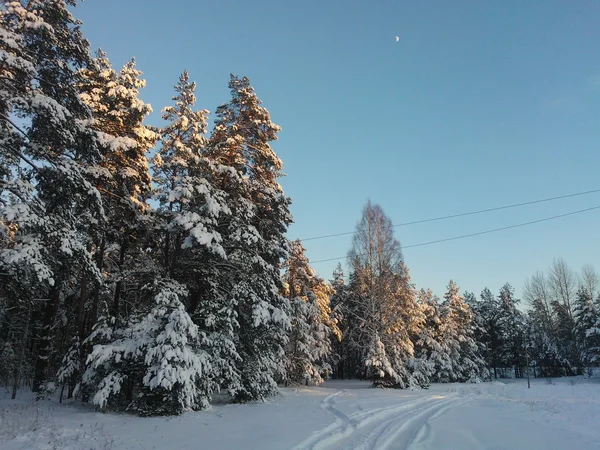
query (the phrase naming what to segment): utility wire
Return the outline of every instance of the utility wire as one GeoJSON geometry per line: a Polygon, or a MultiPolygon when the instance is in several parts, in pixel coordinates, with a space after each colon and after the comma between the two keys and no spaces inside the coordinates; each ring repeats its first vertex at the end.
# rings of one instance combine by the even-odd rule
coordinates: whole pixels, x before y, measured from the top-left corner
{"type": "MultiPolygon", "coordinates": [[[[441,239],[415,244],[404,246],[402,246],[402,249],[412,248],[425,246],[439,243],[467,238],[501,231],[516,228],[548,221],[560,218],[587,212],[593,210],[600,209],[600,205],[576,211],[527,222],[522,223],[473,233],[441,239]]],[[[348,256],[342,256],[340,257],[311,261],[311,264],[333,261],[348,258],[348,256]]]]}
{"type": "MultiPolygon", "coordinates": [[[[525,202],[486,209],[438,217],[414,221],[396,224],[392,225],[392,227],[399,227],[425,223],[479,214],[513,208],[540,203],[547,202],[584,195],[600,192],[600,189],[586,191],[548,198],[525,202]]],[[[356,231],[350,231],[352,232],[347,232],[332,234],[301,239],[303,242],[308,241],[355,234],[358,232],[356,231]]]]}

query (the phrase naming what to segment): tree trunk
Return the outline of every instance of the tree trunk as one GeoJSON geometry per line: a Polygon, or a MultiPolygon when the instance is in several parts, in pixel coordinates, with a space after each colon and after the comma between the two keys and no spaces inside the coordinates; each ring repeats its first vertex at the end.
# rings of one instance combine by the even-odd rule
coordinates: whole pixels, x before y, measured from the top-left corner
{"type": "MultiPolygon", "coordinates": [[[[96,286],[94,289],[92,303],[93,301],[89,321],[89,328],[86,332],[86,335],[96,323],[98,314],[99,298],[101,286],[96,286]]],[[[106,247],[106,239],[104,234],[101,239],[99,250],[96,256],[96,265],[101,274],[103,270],[104,259],[104,255],[106,247]]]]}
{"type": "Polygon", "coordinates": [[[33,392],[40,392],[46,380],[46,375],[52,348],[51,340],[52,330],[52,326],[59,304],[60,293],[59,282],[50,288],[49,296],[45,306],[42,321],[41,340],[35,365],[34,378],[32,388],[33,392]]]}
{"type": "Polygon", "coordinates": [[[165,275],[168,276],[172,276],[172,270],[170,262],[170,233],[167,231],[164,238],[165,239],[164,250],[164,265],[165,275]]]}
{"type": "Polygon", "coordinates": [[[200,301],[200,293],[198,289],[195,289],[190,292],[189,299],[189,301],[186,308],[186,312],[190,315],[192,315],[196,310],[200,301]]]}
{"type": "Polygon", "coordinates": [[[15,399],[18,388],[20,384],[22,373],[22,368],[24,360],[26,346],[27,346],[29,334],[29,329],[31,314],[31,310],[32,306],[29,300],[25,318],[25,322],[23,326],[23,333],[21,337],[21,343],[18,356],[17,365],[15,369],[14,380],[12,392],[11,399],[15,399]]]}
{"type": "Polygon", "coordinates": [[[117,325],[119,312],[120,308],[120,299],[123,286],[123,281],[121,278],[121,274],[124,263],[127,245],[125,239],[122,239],[121,246],[119,256],[119,264],[118,262],[119,270],[119,280],[116,284],[114,298],[111,312],[115,319],[115,326],[117,325]]]}
{"type": "Polygon", "coordinates": [[[87,301],[88,295],[88,286],[87,273],[84,271],[82,275],[81,283],[81,287],[79,301],[76,308],[76,323],[81,342],[85,339],[85,322],[84,317],[85,305],[87,301]]]}

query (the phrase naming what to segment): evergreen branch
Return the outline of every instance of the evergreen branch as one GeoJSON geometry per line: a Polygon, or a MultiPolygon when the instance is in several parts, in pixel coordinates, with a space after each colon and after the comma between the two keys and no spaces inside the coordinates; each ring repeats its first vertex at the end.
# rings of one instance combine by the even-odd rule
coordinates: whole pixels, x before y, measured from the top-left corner
{"type": "Polygon", "coordinates": [[[2,113],[0,113],[0,119],[4,120],[11,125],[15,130],[19,132],[29,141],[31,141],[28,134],[24,131],[17,125],[8,117],[2,113]]]}
{"type": "Polygon", "coordinates": [[[39,172],[39,169],[29,158],[25,157],[22,153],[15,149],[10,148],[10,147],[0,143],[0,146],[8,151],[12,153],[31,167],[36,173],[39,172]]]}

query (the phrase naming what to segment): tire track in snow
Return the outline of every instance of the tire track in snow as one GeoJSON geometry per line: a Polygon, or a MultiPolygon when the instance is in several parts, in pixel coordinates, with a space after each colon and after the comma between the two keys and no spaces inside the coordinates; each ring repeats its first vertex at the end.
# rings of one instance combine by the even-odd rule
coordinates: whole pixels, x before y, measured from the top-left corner
{"type": "Polygon", "coordinates": [[[352,439],[353,445],[347,448],[359,450],[381,448],[385,449],[389,446],[395,449],[402,448],[406,448],[412,443],[422,427],[427,423],[428,419],[439,413],[444,412],[448,409],[464,402],[459,398],[454,398],[454,393],[453,398],[439,399],[436,397],[428,397],[429,401],[424,400],[419,404],[400,414],[387,414],[385,418],[377,417],[377,424],[372,428],[359,436],[352,439]]]}
{"type": "Polygon", "coordinates": [[[376,440],[370,443],[369,449],[380,448],[384,449],[389,448],[402,449],[411,448],[412,445],[424,442],[432,436],[432,430],[428,420],[441,416],[449,410],[455,407],[471,402],[474,398],[473,397],[467,398],[456,397],[445,400],[441,400],[435,404],[429,407],[421,409],[414,414],[406,414],[398,420],[389,421],[390,423],[382,433],[378,435],[376,440]]]}
{"type": "Polygon", "coordinates": [[[313,450],[317,444],[327,437],[333,435],[338,435],[342,436],[346,434],[350,434],[352,429],[355,429],[357,425],[357,421],[348,417],[348,416],[335,407],[335,399],[339,396],[343,394],[346,390],[341,390],[329,395],[321,401],[320,406],[323,410],[334,417],[335,421],[331,424],[320,430],[315,432],[311,437],[303,441],[293,448],[299,450],[313,450]]]}
{"type": "Polygon", "coordinates": [[[310,437],[296,446],[295,450],[314,449],[334,449],[338,448],[365,449],[406,448],[414,442],[422,442],[430,434],[428,420],[442,414],[453,407],[470,401],[474,398],[464,398],[455,391],[446,394],[452,398],[440,399],[436,396],[429,396],[389,407],[373,409],[347,416],[334,406],[334,399],[344,392],[339,391],[325,398],[321,403],[321,407],[336,418],[335,422],[316,432],[310,437]]]}
{"type": "MultiPolygon", "coordinates": [[[[366,421],[361,424],[362,425],[360,432],[353,435],[344,440],[345,444],[343,447],[354,450],[367,450],[376,448],[382,437],[395,430],[404,418],[418,413],[431,407],[429,402],[427,403],[423,402],[422,404],[414,405],[409,409],[396,411],[391,410],[385,413],[375,414],[366,421]]],[[[342,445],[342,442],[337,443],[342,445]]],[[[334,446],[331,448],[338,448],[334,446]]]]}
{"type": "MultiPolygon", "coordinates": [[[[339,421],[339,420],[314,433],[311,437],[302,442],[294,448],[298,450],[312,449],[321,449],[336,448],[350,436],[360,436],[363,429],[374,424],[380,423],[383,418],[390,416],[395,416],[399,413],[405,411],[414,411],[417,406],[434,400],[430,398],[425,398],[402,403],[403,404],[381,408],[369,409],[364,412],[356,413],[349,417],[347,417],[347,421],[339,421]]],[[[322,407],[328,404],[330,398],[326,398],[322,403],[322,407]]]]}
{"type": "Polygon", "coordinates": [[[335,418],[337,423],[341,424],[342,427],[348,427],[355,428],[357,424],[356,420],[350,418],[345,414],[336,408],[334,403],[335,398],[339,396],[345,392],[345,390],[340,390],[328,396],[321,402],[320,407],[335,418]]]}

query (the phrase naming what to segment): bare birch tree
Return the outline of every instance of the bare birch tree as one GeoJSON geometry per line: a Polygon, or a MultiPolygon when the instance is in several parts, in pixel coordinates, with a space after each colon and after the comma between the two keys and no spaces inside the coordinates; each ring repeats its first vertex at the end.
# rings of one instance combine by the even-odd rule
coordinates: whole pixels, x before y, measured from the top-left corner
{"type": "Polygon", "coordinates": [[[572,305],[577,287],[577,278],[575,273],[568,266],[565,260],[561,258],[556,258],[553,262],[550,268],[548,277],[549,285],[554,302],[555,301],[563,305],[571,321],[573,317],[572,305]]]}
{"type": "Polygon", "coordinates": [[[394,238],[392,222],[379,205],[373,204],[369,201],[363,210],[362,216],[357,226],[349,256],[352,273],[351,278],[351,296],[346,313],[357,324],[349,330],[349,343],[357,354],[357,359],[361,360],[366,374],[374,377],[374,382],[381,385],[403,387],[411,383],[411,376],[406,369],[406,361],[412,356],[414,351],[410,335],[414,333],[412,315],[416,310],[415,289],[411,282],[408,270],[404,264],[400,243],[394,238]]]}
{"type": "Polygon", "coordinates": [[[589,264],[585,264],[582,269],[580,284],[588,293],[594,301],[597,297],[597,293],[600,282],[600,277],[593,266],[589,264]]]}

